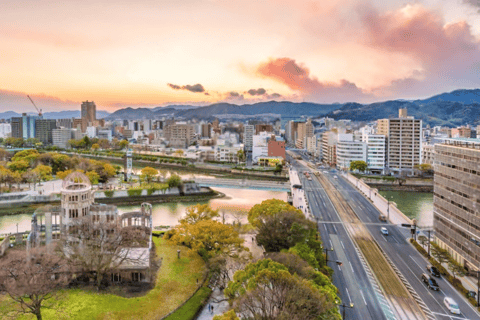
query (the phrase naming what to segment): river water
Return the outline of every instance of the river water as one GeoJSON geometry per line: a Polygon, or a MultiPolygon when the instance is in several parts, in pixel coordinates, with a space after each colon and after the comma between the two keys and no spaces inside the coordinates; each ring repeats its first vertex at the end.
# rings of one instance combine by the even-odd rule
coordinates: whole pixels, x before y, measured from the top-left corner
{"type": "MultiPolygon", "coordinates": [[[[202,202],[207,203],[214,209],[218,209],[220,214],[224,214],[226,221],[231,221],[240,217],[243,213],[244,217],[240,220],[245,221],[245,216],[251,207],[268,199],[274,198],[287,201],[287,193],[285,192],[243,189],[211,188],[217,191],[224,193],[226,197],[202,202]]],[[[153,205],[153,226],[172,226],[176,225],[179,219],[184,216],[186,207],[197,204],[197,202],[178,202],[176,203],[162,203],[153,205]]],[[[30,230],[30,222],[33,212],[30,214],[24,214],[5,216],[0,216],[0,234],[11,233],[16,232],[18,222],[18,231],[25,231],[30,230]]],[[[140,206],[118,206],[119,213],[129,212],[139,210],[140,206]]]]}
{"type": "Polygon", "coordinates": [[[406,215],[411,218],[417,219],[419,225],[424,226],[433,226],[433,193],[421,192],[392,191],[378,191],[385,199],[389,198],[391,202],[392,201],[396,203],[398,209],[406,215]]]}

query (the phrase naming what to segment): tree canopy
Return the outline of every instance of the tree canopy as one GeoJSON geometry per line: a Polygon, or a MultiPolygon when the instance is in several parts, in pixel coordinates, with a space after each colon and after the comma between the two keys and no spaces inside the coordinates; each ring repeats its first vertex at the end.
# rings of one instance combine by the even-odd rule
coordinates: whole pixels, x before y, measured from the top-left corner
{"type": "Polygon", "coordinates": [[[364,172],[367,170],[368,166],[368,164],[364,161],[359,160],[357,161],[351,161],[350,164],[350,171],[354,171],[358,170],[359,171],[364,172]]]}
{"type": "Polygon", "coordinates": [[[144,167],[141,171],[141,176],[147,183],[151,183],[153,178],[157,175],[158,175],[158,170],[154,169],[156,168],[148,167],[144,167]]]}
{"type": "Polygon", "coordinates": [[[264,200],[261,204],[257,204],[251,208],[248,214],[248,219],[249,223],[256,227],[260,226],[260,222],[268,216],[272,216],[278,213],[283,212],[289,212],[302,214],[301,210],[297,209],[288,203],[284,201],[276,199],[267,199],[269,200],[264,200]]]}

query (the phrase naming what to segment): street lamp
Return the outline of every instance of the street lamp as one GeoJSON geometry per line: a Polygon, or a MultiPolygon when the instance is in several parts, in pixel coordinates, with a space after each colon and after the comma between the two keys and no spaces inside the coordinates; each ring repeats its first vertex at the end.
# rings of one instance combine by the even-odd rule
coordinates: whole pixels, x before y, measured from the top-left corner
{"type": "Polygon", "coordinates": [[[333,246],[331,249],[325,248],[324,248],[326,259],[325,257],[326,264],[329,262],[335,262],[338,266],[342,266],[343,263],[342,262],[338,260],[334,261],[332,260],[328,260],[328,251],[332,251],[332,252],[334,251],[333,246]]]}
{"type": "Polygon", "coordinates": [[[337,305],[343,307],[342,319],[345,319],[345,314],[346,308],[350,308],[353,309],[355,304],[351,303],[348,305],[346,305],[346,304],[342,302],[341,304],[340,304],[337,299],[336,301],[335,301],[337,305]]]}

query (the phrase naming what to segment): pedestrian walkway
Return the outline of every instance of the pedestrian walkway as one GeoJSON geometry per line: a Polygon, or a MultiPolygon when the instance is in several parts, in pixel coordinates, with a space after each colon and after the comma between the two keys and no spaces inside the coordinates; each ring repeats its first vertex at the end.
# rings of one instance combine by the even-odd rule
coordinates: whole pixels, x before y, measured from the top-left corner
{"type": "Polygon", "coordinates": [[[229,310],[230,308],[228,301],[226,301],[222,290],[221,292],[219,288],[215,288],[207,303],[201,312],[196,319],[199,320],[211,320],[216,315],[220,315],[229,310]],[[213,306],[213,311],[212,309],[213,306]]]}

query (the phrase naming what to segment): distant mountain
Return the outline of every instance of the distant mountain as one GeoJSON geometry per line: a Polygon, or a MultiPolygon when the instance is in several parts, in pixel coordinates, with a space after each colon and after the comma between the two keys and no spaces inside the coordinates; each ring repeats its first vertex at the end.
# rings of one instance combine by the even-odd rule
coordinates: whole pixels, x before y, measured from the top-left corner
{"type": "Polygon", "coordinates": [[[447,93],[443,93],[423,100],[415,100],[414,102],[418,104],[427,104],[433,102],[445,101],[454,102],[458,102],[466,104],[480,103],[480,89],[472,89],[470,90],[463,89],[457,90],[447,93]]]}
{"type": "Polygon", "coordinates": [[[118,110],[107,117],[107,119],[152,119],[161,117],[169,114],[179,118],[192,119],[190,118],[205,119],[212,119],[216,116],[221,115],[246,115],[269,114],[277,114],[288,117],[297,117],[301,115],[310,116],[315,116],[327,113],[342,106],[338,104],[324,105],[312,103],[297,103],[285,101],[281,102],[273,101],[252,104],[238,105],[227,103],[218,103],[206,106],[177,109],[173,106],[163,107],[159,107],[151,109],[145,108],[136,108],[138,109],[127,108],[118,110]]]}
{"type": "Polygon", "coordinates": [[[159,111],[163,109],[167,109],[184,110],[198,108],[201,106],[187,105],[168,105],[164,107],[159,107],[153,108],[154,113],[155,112],[159,111]]]}

